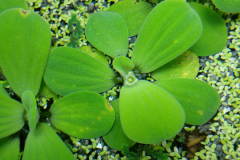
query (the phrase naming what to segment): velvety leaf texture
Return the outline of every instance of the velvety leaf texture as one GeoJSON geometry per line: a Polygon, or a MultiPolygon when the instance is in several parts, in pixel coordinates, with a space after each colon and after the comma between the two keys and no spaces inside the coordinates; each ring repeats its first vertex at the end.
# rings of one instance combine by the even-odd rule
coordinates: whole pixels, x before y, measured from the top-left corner
{"type": "Polygon", "coordinates": [[[212,0],[213,4],[219,9],[222,11],[230,13],[235,13],[240,12],[240,1],[238,0],[212,0]]]}
{"type": "Polygon", "coordinates": [[[128,145],[130,147],[134,145],[135,143],[135,142],[129,139],[125,134],[122,129],[121,122],[120,122],[119,105],[119,99],[115,99],[111,104],[114,109],[115,113],[115,120],[113,125],[111,129],[107,134],[103,136],[104,141],[106,142],[108,146],[117,150],[121,151],[122,149],[122,145],[128,145]]]}
{"type": "Polygon", "coordinates": [[[149,144],[158,143],[164,140],[169,139],[176,135],[182,128],[184,124],[185,120],[185,114],[183,109],[178,101],[170,94],[162,88],[150,82],[143,80],[139,80],[134,84],[130,86],[125,86],[125,85],[121,88],[120,99],[120,115],[121,123],[123,130],[127,137],[134,141],[141,143],[149,144]]]}
{"type": "Polygon", "coordinates": [[[1,0],[0,3],[0,13],[8,9],[13,8],[22,8],[26,10],[28,9],[28,5],[26,1],[27,0],[1,0]]]}
{"type": "Polygon", "coordinates": [[[195,78],[198,73],[199,67],[199,59],[197,55],[191,51],[186,51],[186,52],[179,56],[173,60],[164,65],[151,73],[151,75],[155,80],[159,80],[165,78],[195,78]]]}
{"type": "Polygon", "coordinates": [[[186,121],[185,123],[193,125],[201,125],[209,121],[216,113],[220,105],[220,98],[217,92],[212,86],[205,82],[199,80],[186,78],[174,78],[170,79],[163,79],[159,81],[157,81],[154,83],[162,87],[171,94],[179,101],[183,108],[185,112],[186,116],[186,121]]]}
{"type": "Polygon", "coordinates": [[[45,72],[44,79],[49,88],[56,93],[61,95],[65,95],[69,94],[73,92],[85,90],[99,92],[97,93],[103,92],[111,88],[115,85],[114,79],[116,75],[112,69],[97,59],[85,53],[80,51],[80,50],[69,47],[58,47],[51,50],[45,72]]]}
{"type": "Polygon", "coordinates": [[[18,131],[22,128],[24,124],[24,120],[23,115],[25,110],[22,104],[17,101],[12,99],[8,96],[7,96],[0,94],[0,118],[1,116],[0,125],[0,139],[10,135],[18,131]]]}
{"type": "Polygon", "coordinates": [[[151,11],[146,19],[143,24],[142,28],[140,29],[138,37],[133,51],[132,60],[135,65],[140,71],[142,73],[147,73],[152,71],[158,68],[180,55],[193,45],[197,41],[201,34],[202,30],[202,26],[201,21],[197,13],[190,7],[188,3],[184,1],[174,0],[167,0],[160,3],[151,11]]]}
{"type": "Polygon", "coordinates": [[[138,34],[139,31],[144,21],[149,13],[153,8],[152,4],[149,3],[141,0],[139,2],[135,0],[123,0],[114,4],[110,7],[108,11],[116,12],[120,14],[125,20],[127,24],[129,33],[129,37],[131,37],[138,34]]]}
{"type": "Polygon", "coordinates": [[[117,13],[113,12],[96,12],[98,13],[93,13],[88,20],[86,27],[86,36],[89,42],[95,47],[104,53],[114,58],[118,56],[124,56],[127,54],[128,50],[128,30],[127,25],[123,17],[117,13]]]}
{"type": "Polygon", "coordinates": [[[0,159],[3,160],[18,160],[18,156],[20,152],[20,140],[18,136],[19,135],[12,135],[5,138],[1,139],[0,140],[0,159]]]}
{"type": "Polygon", "coordinates": [[[68,95],[62,98],[56,102],[51,106],[50,111],[52,115],[50,119],[53,125],[57,128],[70,135],[81,138],[88,139],[99,137],[107,133],[111,128],[114,122],[115,116],[114,110],[108,103],[104,97],[99,94],[94,92],[84,91],[80,91],[68,95]]]}
{"type": "Polygon", "coordinates": [[[213,10],[204,6],[201,4],[199,4],[191,2],[190,5],[198,14],[202,20],[203,28],[202,34],[198,41],[189,49],[195,53],[199,56],[207,56],[220,52],[225,46],[227,42],[227,38],[228,34],[227,29],[225,22],[225,20],[217,13],[213,10]]]}
{"type": "Polygon", "coordinates": [[[28,11],[18,8],[17,8],[7,10],[0,15],[0,36],[0,52],[1,50],[0,59],[0,63],[3,71],[9,83],[16,94],[21,97],[22,93],[27,90],[33,91],[34,95],[38,93],[47,59],[51,42],[51,33],[48,25],[44,19],[39,15],[32,11],[28,11]]]}
{"type": "Polygon", "coordinates": [[[25,160],[56,160],[60,159],[65,160],[75,160],[75,159],[70,150],[55,132],[48,124],[44,123],[39,123],[37,126],[35,131],[30,131],[27,137],[25,145],[23,157],[22,159],[25,160]]]}

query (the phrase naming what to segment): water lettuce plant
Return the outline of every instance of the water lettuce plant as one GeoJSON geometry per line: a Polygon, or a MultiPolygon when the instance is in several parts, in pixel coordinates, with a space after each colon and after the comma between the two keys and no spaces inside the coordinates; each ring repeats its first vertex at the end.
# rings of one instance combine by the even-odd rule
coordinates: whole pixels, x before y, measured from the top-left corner
{"type": "Polygon", "coordinates": [[[220,99],[218,94],[210,85],[205,82],[195,79],[199,66],[198,58],[196,52],[200,55],[210,55],[215,53],[223,48],[227,39],[227,30],[224,21],[213,11],[199,4],[189,4],[184,0],[165,0],[152,9],[143,23],[141,27],[132,53],[128,54],[129,36],[128,29],[136,30],[128,26],[123,16],[115,12],[111,11],[93,13],[87,22],[86,31],[86,36],[91,45],[98,49],[98,52],[94,52],[88,47],[75,49],[68,47],[59,47],[51,50],[44,75],[44,79],[47,85],[56,93],[63,96],[77,91],[92,91],[101,93],[110,89],[116,85],[122,85],[120,92],[119,100],[112,101],[112,103],[116,111],[116,121],[112,129],[104,138],[110,147],[120,150],[123,143],[126,143],[131,146],[136,142],[149,144],[161,142],[163,140],[171,138],[179,132],[185,123],[195,125],[200,125],[209,121],[217,111],[220,104],[220,99]],[[213,32],[214,24],[210,24],[213,19],[216,19],[218,29],[213,32]],[[153,82],[146,80],[146,75],[150,75],[157,81],[153,82]],[[224,41],[214,45],[216,38],[224,41]],[[112,67],[109,64],[105,55],[109,57],[112,67]],[[205,39],[209,39],[210,44],[206,44],[205,39]],[[212,15],[207,18],[206,14],[212,15]],[[118,136],[118,140],[113,138],[118,136]]]}
{"type": "Polygon", "coordinates": [[[3,11],[0,15],[0,44],[0,62],[2,70],[6,78],[12,89],[20,99],[19,101],[11,98],[2,86],[0,86],[0,159],[6,159],[17,160],[20,150],[20,141],[19,135],[23,132],[23,127],[28,133],[24,147],[23,160],[61,159],[75,159],[73,155],[69,149],[56,133],[56,129],[76,137],[89,139],[98,137],[107,133],[113,125],[115,115],[114,111],[105,98],[97,93],[88,91],[81,91],[73,93],[61,98],[52,105],[48,111],[42,111],[37,106],[35,97],[39,91],[51,44],[51,32],[48,25],[44,19],[36,13],[20,8],[14,8],[3,11]],[[49,117],[50,123],[47,120],[49,117]]]}
{"type": "Polygon", "coordinates": [[[238,0],[212,0],[213,4],[219,9],[222,11],[230,13],[235,13],[240,12],[240,1],[238,0]]]}

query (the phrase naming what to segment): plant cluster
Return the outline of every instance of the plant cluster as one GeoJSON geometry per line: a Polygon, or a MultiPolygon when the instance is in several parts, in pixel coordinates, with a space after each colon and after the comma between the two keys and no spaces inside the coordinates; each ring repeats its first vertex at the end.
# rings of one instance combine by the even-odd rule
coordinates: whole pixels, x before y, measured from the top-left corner
{"type": "MultiPolygon", "coordinates": [[[[199,65],[198,56],[207,56],[220,51],[226,44],[227,30],[223,20],[216,12],[196,3],[188,3],[184,0],[165,0],[153,8],[149,3],[143,1],[129,0],[124,0],[115,4],[106,12],[93,13],[88,20],[85,32],[88,40],[99,52],[93,52],[90,47],[75,48],[69,47],[56,47],[50,50],[51,40],[51,34],[47,23],[37,13],[20,8],[7,9],[0,14],[0,51],[0,63],[5,76],[12,89],[21,99],[21,103],[9,97],[5,90],[1,87],[0,98],[0,154],[0,158],[17,159],[19,151],[19,131],[27,123],[29,127],[29,131],[24,148],[23,159],[75,159],[70,151],[53,130],[58,129],[72,136],[89,139],[102,136],[107,144],[114,149],[121,150],[124,143],[130,147],[136,143],[153,144],[171,138],[180,132],[185,123],[193,125],[200,125],[209,121],[217,111],[220,104],[219,94],[206,82],[194,79],[198,72],[199,65]],[[53,103],[48,112],[42,112],[37,106],[35,97],[41,88],[42,80],[53,92],[64,97],[53,103]],[[110,103],[100,94],[117,85],[121,86],[119,98],[110,103]],[[133,52],[128,55],[129,47],[128,36],[138,35],[133,52]],[[146,75],[153,77],[153,81],[146,81],[146,75]],[[44,117],[48,117],[51,123],[49,127],[44,117]],[[110,66],[108,59],[112,61],[110,66]],[[54,154],[57,150],[59,154],[54,154]]],[[[73,15],[72,21],[76,26],[73,38],[77,39],[82,34],[79,23],[73,15]]],[[[149,153],[160,157],[161,154],[149,153]]],[[[72,45],[76,47],[76,39],[72,45]]]]}

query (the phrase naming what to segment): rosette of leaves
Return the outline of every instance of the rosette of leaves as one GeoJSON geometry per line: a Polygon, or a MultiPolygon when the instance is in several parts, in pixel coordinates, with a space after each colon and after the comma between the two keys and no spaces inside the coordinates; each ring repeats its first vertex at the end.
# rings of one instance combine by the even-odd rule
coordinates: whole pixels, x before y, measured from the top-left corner
{"type": "Polygon", "coordinates": [[[194,79],[198,72],[199,64],[197,55],[193,51],[187,50],[197,43],[204,44],[205,42],[198,42],[200,36],[207,37],[211,30],[204,35],[202,30],[208,30],[212,27],[205,27],[200,15],[184,0],[165,0],[157,5],[148,15],[140,29],[131,57],[127,57],[128,51],[128,29],[127,24],[123,17],[117,13],[111,11],[93,13],[89,19],[86,28],[86,35],[89,42],[101,52],[96,53],[89,50],[66,47],[60,47],[52,49],[48,61],[44,77],[46,84],[56,93],[62,95],[66,95],[73,92],[86,90],[93,91],[100,93],[108,90],[120,82],[122,84],[119,100],[112,102],[116,109],[116,120],[111,131],[104,138],[110,147],[120,150],[123,143],[132,145],[136,142],[148,144],[157,143],[163,140],[171,138],[177,134],[182,128],[185,123],[195,125],[203,124],[210,120],[217,111],[220,104],[220,99],[218,94],[208,83],[194,79]],[[158,80],[153,83],[143,79],[144,75],[150,73],[155,80],[158,80]],[[110,67],[103,53],[108,56],[113,60],[112,65],[115,71],[110,67]],[[113,138],[118,136],[118,140],[113,138]]]}
{"type": "MultiPolygon", "coordinates": [[[[51,44],[51,32],[48,25],[45,20],[36,13],[19,8],[15,8],[6,10],[0,14],[0,63],[4,74],[13,91],[20,97],[22,103],[11,98],[5,90],[0,85],[0,159],[6,159],[17,160],[20,150],[20,143],[25,141],[23,140],[20,142],[19,134],[21,133],[21,129],[28,124],[29,132],[24,147],[23,160],[63,159],[76,160],[69,149],[52,128],[57,129],[76,137],[89,139],[101,136],[107,133],[113,125],[115,113],[104,97],[95,92],[85,91],[81,91],[70,94],[60,99],[51,106],[48,112],[42,112],[37,106],[35,97],[39,91],[51,44]],[[46,124],[46,114],[52,125],[46,124]]],[[[45,93],[46,89],[42,89],[45,93]]]]}

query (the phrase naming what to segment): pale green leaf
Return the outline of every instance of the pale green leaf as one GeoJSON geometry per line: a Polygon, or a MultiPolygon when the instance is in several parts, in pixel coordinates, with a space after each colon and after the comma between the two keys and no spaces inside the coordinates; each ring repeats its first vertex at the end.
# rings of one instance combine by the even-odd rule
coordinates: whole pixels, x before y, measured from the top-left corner
{"type": "Polygon", "coordinates": [[[106,135],[102,136],[102,137],[109,147],[110,147],[117,150],[122,150],[122,145],[124,144],[129,146],[130,147],[134,145],[135,143],[135,142],[129,139],[124,133],[122,129],[121,122],[120,122],[119,105],[119,99],[115,99],[111,104],[114,109],[115,113],[115,121],[111,129],[106,135]]]}
{"type": "Polygon", "coordinates": [[[20,151],[20,138],[19,140],[18,133],[17,135],[13,135],[6,137],[2,139],[0,139],[0,159],[3,160],[18,160],[18,156],[20,151]]]}
{"type": "Polygon", "coordinates": [[[0,139],[10,135],[20,130],[24,125],[24,114],[25,110],[22,104],[17,101],[12,99],[8,96],[7,96],[0,94],[0,118],[1,116],[0,125],[0,139]]]}
{"type": "Polygon", "coordinates": [[[115,84],[114,80],[116,76],[115,72],[108,66],[103,63],[97,59],[84,52],[80,51],[80,50],[69,47],[58,47],[51,50],[45,72],[44,79],[49,88],[59,95],[65,95],[69,94],[73,92],[85,90],[99,92],[97,93],[103,92],[112,88],[115,84]]]}
{"type": "Polygon", "coordinates": [[[125,86],[125,85],[121,88],[120,99],[120,115],[121,123],[123,130],[127,137],[134,141],[141,143],[150,144],[158,143],[164,140],[169,139],[176,135],[182,128],[184,124],[185,120],[185,114],[183,109],[178,101],[170,94],[162,88],[157,85],[145,80],[139,80],[134,84],[130,86],[125,86]]]}
{"type": "Polygon", "coordinates": [[[179,78],[183,77],[188,78],[195,78],[198,73],[199,67],[199,59],[197,55],[191,51],[187,51],[181,55],[168,63],[159,68],[151,73],[151,75],[155,80],[159,80],[165,78],[179,78]]]}
{"type": "Polygon", "coordinates": [[[98,13],[93,13],[88,20],[86,27],[86,36],[89,42],[95,47],[99,50],[108,55],[114,58],[118,56],[124,56],[127,54],[128,50],[128,30],[127,25],[123,17],[117,13],[113,12],[96,12],[98,13]]]}
{"type": "Polygon", "coordinates": [[[36,100],[34,94],[30,91],[26,90],[28,91],[25,91],[22,95],[22,102],[24,106],[27,111],[28,124],[30,129],[30,131],[34,131],[35,129],[40,116],[39,117],[39,112],[38,112],[36,100]]]}
{"type": "Polygon", "coordinates": [[[158,68],[172,60],[180,55],[193,45],[197,41],[200,36],[202,31],[202,27],[201,20],[197,13],[190,7],[188,3],[184,1],[174,0],[167,0],[160,3],[151,11],[146,19],[143,24],[142,28],[140,29],[138,37],[133,51],[132,60],[135,65],[141,73],[147,73],[152,71],[158,68]]]}
{"type": "Polygon", "coordinates": [[[59,159],[66,160],[76,160],[69,149],[56,133],[53,130],[48,124],[44,123],[39,123],[37,126],[35,131],[30,131],[27,137],[25,145],[23,157],[22,159],[25,160],[61,160],[59,159]]]}
{"type": "Polygon", "coordinates": [[[0,52],[1,50],[0,58],[0,62],[3,72],[12,88],[17,95],[21,97],[22,93],[27,90],[33,91],[34,95],[38,93],[40,86],[50,47],[51,43],[51,32],[48,25],[44,19],[39,15],[32,11],[28,11],[18,8],[16,8],[7,10],[0,15],[0,36],[0,52]]]}
{"type": "Polygon", "coordinates": [[[189,49],[195,53],[199,56],[207,56],[220,52],[225,46],[227,42],[227,38],[228,34],[227,29],[225,22],[225,20],[217,13],[213,10],[204,6],[201,4],[199,4],[191,2],[190,4],[193,9],[197,12],[200,17],[202,21],[203,29],[202,34],[198,41],[189,49]]]}
{"type": "Polygon", "coordinates": [[[128,72],[133,70],[134,69],[134,65],[132,61],[128,57],[122,56],[115,58],[113,62],[113,65],[114,69],[118,71],[122,76],[123,77],[125,77],[128,73],[128,72]]]}
{"type": "Polygon", "coordinates": [[[99,94],[94,92],[84,91],[80,91],[68,95],[60,99],[51,106],[50,111],[52,115],[50,119],[52,123],[55,127],[72,136],[80,138],[89,139],[99,137],[107,133],[111,128],[114,122],[115,116],[114,110],[108,103],[104,97],[99,94]]]}
{"type": "Polygon", "coordinates": [[[159,81],[157,81],[154,83],[162,87],[176,98],[182,106],[185,112],[186,116],[186,121],[185,123],[193,125],[201,125],[209,121],[216,113],[220,105],[220,98],[217,92],[212,86],[205,82],[199,80],[186,78],[174,78],[170,79],[163,79],[159,81]]]}
{"type": "Polygon", "coordinates": [[[129,37],[131,37],[138,34],[139,31],[144,21],[149,13],[153,8],[152,4],[149,3],[144,1],[128,0],[123,0],[114,4],[110,7],[108,11],[116,12],[123,16],[127,24],[129,33],[129,37]]]}

